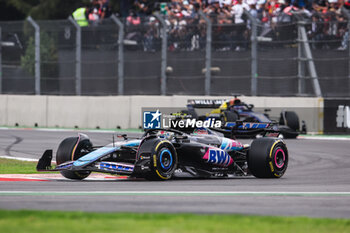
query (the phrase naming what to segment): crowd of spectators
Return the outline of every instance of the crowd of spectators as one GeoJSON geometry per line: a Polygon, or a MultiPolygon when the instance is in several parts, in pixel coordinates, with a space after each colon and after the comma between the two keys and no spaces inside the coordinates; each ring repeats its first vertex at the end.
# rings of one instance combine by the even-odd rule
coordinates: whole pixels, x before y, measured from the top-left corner
{"type": "Polygon", "coordinates": [[[348,35],[346,17],[341,9],[350,9],[350,1],[346,0],[228,0],[171,0],[171,2],[154,4],[146,0],[136,0],[126,20],[130,30],[135,32],[135,28],[143,25],[144,31],[139,33],[139,40],[143,40],[144,48],[145,51],[155,51],[159,45],[160,37],[158,28],[158,23],[152,13],[158,11],[164,15],[169,28],[168,35],[168,42],[169,50],[196,50],[205,48],[206,28],[206,24],[203,18],[197,13],[201,10],[212,21],[213,27],[213,47],[217,50],[245,50],[249,45],[249,39],[251,26],[251,22],[244,12],[246,11],[258,21],[258,35],[262,40],[281,41],[295,41],[297,32],[297,27],[294,21],[301,17],[308,22],[307,30],[309,38],[312,43],[312,48],[333,48],[346,49],[348,35]]]}
{"type": "Polygon", "coordinates": [[[110,6],[109,0],[91,0],[91,4],[90,7],[87,8],[87,13],[86,11],[87,17],[87,19],[91,22],[97,22],[100,20],[102,20],[111,16],[112,12],[110,6]]]}
{"type": "MultiPolygon", "coordinates": [[[[137,41],[145,51],[154,51],[160,48],[160,36],[159,23],[153,13],[158,12],[163,15],[168,25],[168,50],[199,50],[205,48],[206,34],[206,22],[197,12],[202,11],[211,21],[213,25],[213,47],[217,50],[243,50],[248,49],[251,26],[251,21],[244,12],[247,11],[258,23],[258,35],[261,40],[274,41],[295,41],[297,32],[296,20],[302,18],[310,23],[306,26],[309,39],[312,43],[312,48],[333,48],[346,49],[349,34],[347,28],[347,19],[342,9],[350,10],[350,0],[173,0],[166,2],[156,2],[145,0],[135,0],[129,11],[129,15],[125,18],[126,28],[126,36],[128,41],[137,41]]],[[[102,19],[109,16],[108,0],[94,0],[89,15],[90,20],[102,19]]]]}

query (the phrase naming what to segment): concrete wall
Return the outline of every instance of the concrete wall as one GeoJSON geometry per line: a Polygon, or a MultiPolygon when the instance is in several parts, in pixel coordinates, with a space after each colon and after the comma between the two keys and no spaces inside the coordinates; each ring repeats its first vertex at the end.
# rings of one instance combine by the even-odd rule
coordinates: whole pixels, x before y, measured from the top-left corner
{"type": "MultiPolygon", "coordinates": [[[[37,123],[39,127],[64,127],[95,128],[98,126],[101,128],[115,128],[119,126],[124,129],[127,128],[138,128],[141,124],[141,107],[185,107],[187,103],[187,99],[228,99],[233,97],[227,96],[216,97],[198,96],[109,96],[105,97],[75,96],[54,96],[0,95],[0,125],[7,126],[13,126],[17,123],[18,125],[32,127],[37,123]]],[[[279,116],[280,109],[292,109],[296,111],[301,119],[305,120],[308,126],[309,131],[318,132],[323,130],[323,98],[275,97],[250,97],[242,96],[241,100],[245,102],[253,104],[258,108],[272,108],[271,116],[279,116]]]]}

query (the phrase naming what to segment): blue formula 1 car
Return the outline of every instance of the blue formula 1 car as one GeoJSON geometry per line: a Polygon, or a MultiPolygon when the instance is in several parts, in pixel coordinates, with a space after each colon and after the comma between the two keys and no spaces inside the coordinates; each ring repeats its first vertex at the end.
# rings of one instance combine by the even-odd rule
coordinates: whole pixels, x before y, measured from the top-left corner
{"type": "MultiPolygon", "coordinates": [[[[187,109],[183,110],[179,113],[176,113],[177,121],[184,119],[193,118],[201,120],[210,119],[221,120],[223,128],[227,130],[226,135],[230,133],[232,127],[238,127],[244,130],[251,130],[251,135],[255,136],[255,130],[262,128],[273,129],[279,131],[284,138],[296,138],[301,133],[306,133],[306,125],[304,121],[300,123],[298,115],[292,111],[281,111],[279,119],[273,121],[267,112],[271,110],[266,108],[264,113],[258,112],[253,110],[254,106],[255,105],[243,103],[237,96],[233,99],[229,100],[223,100],[219,99],[215,100],[205,100],[201,99],[197,100],[188,100],[187,109]],[[201,115],[195,109],[214,109],[201,115]]],[[[249,136],[249,134],[244,133],[241,135],[235,135],[241,137],[249,136]]],[[[193,130],[189,128],[186,132],[193,130]]]]}
{"type": "Polygon", "coordinates": [[[56,160],[57,166],[51,168],[52,150],[46,150],[37,165],[37,171],[60,171],[63,176],[69,179],[84,179],[92,172],[99,172],[123,175],[128,175],[132,177],[145,178],[149,180],[167,180],[173,177],[225,177],[253,175],[260,178],[281,178],[288,167],[288,151],[283,139],[267,137],[256,139],[249,145],[245,145],[235,140],[220,136],[220,133],[204,128],[194,130],[192,134],[188,134],[172,129],[151,129],[147,131],[138,139],[129,139],[126,135],[122,135],[123,139],[104,146],[98,147],[93,146],[87,135],[81,134],[77,137],[70,137],[63,140],[57,149],[56,160]]]}

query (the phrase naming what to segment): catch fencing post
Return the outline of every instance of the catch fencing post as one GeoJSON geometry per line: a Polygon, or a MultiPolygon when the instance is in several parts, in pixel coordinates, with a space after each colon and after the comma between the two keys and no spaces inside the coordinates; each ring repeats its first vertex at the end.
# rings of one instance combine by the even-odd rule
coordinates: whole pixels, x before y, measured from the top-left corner
{"type": "Polygon", "coordinates": [[[348,22],[347,23],[347,27],[348,33],[347,31],[348,35],[347,40],[348,58],[348,74],[349,82],[348,80],[349,86],[349,92],[350,90],[350,14],[348,10],[347,11],[344,7],[341,9],[343,14],[345,14],[348,22]]]}
{"type": "Polygon", "coordinates": [[[79,25],[72,17],[73,16],[69,16],[68,20],[75,26],[76,30],[76,70],[75,79],[76,77],[75,87],[76,95],[80,96],[81,94],[81,29],[79,25]]]}
{"type": "Polygon", "coordinates": [[[348,70],[349,68],[348,74],[349,82],[348,80],[349,84],[349,90],[347,91],[350,91],[350,15],[348,11],[347,11],[343,8],[341,9],[343,9],[347,12],[346,15],[347,13],[348,25],[347,23],[348,31],[348,39],[347,43],[348,47],[347,45],[348,53],[349,53],[348,56],[349,56],[348,59],[348,70]]]}
{"type": "Polygon", "coordinates": [[[205,62],[206,66],[205,79],[205,95],[210,95],[211,89],[211,59],[212,53],[211,54],[212,35],[212,23],[208,17],[201,11],[199,11],[199,15],[206,21],[207,30],[206,39],[206,51],[205,62]]]}
{"type": "Polygon", "coordinates": [[[2,35],[1,26],[0,29],[0,94],[2,94],[2,35]]]}
{"type": "Polygon", "coordinates": [[[162,38],[162,42],[161,61],[161,95],[166,95],[167,89],[167,78],[166,74],[167,60],[167,25],[165,21],[162,16],[157,13],[154,14],[154,15],[160,22],[162,26],[162,30],[161,32],[162,38]]]}
{"type": "Polygon", "coordinates": [[[111,17],[113,21],[117,24],[118,28],[118,95],[123,95],[124,93],[124,55],[123,51],[124,45],[123,46],[124,36],[124,26],[122,22],[114,15],[111,16],[111,17]]]}
{"type": "Polygon", "coordinates": [[[257,82],[258,72],[257,67],[258,69],[257,52],[257,23],[258,23],[255,17],[254,17],[246,10],[244,10],[245,15],[246,14],[249,19],[251,23],[251,94],[252,96],[256,96],[257,94],[257,82]]]}
{"type": "Polygon", "coordinates": [[[346,12],[347,19],[348,21],[347,25],[348,33],[347,50],[348,48],[348,92],[350,92],[350,15],[348,11],[343,7],[342,9],[345,13],[346,12]]]}
{"type": "Polygon", "coordinates": [[[306,30],[304,24],[306,23],[302,23],[300,27],[301,38],[302,40],[304,51],[307,61],[309,72],[312,80],[314,92],[317,97],[322,97],[322,94],[318,78],[315,66],[313,59],[312,54],[308,41],[306,30]]]}
{"type": "MultiPolygon", "coordinates": [[[[309,44],[307,35],[305,27],[306,24],[302,14],[298,13],[299,12],[294,12],[293,15],[298,21],[298,38],[302,45],[303,54],[305,55],[305,59],[307,63],[307,67],[312,81],[314,92],[317,97],[322,97],[322,94],[316,69],[313,58],[311,49],[309,44]]],[[[300,91],[303,88],[302,83],[300,83],[300,91]]]]}
{"type": "Polygon", "coordinates": [[[303,27],[304,23],[305,22],[299,21],[298,22],[298,64],[298,95],[302,95],[305,94],[305,68],[304,64],[305,60],[303,53],[303,43],[301,31],[302,30],[301,27],[303,27]]]}
{"type": "Polygon", "coordinates": [[[29,16],[27,19],[28,22],[34,27],[35,31],[35,93],[36,95],[40,95],[41,94],[40,79],[41,78],[40,67],[41,60],[40,57],[40,28],[38,24],[29,16]]]}

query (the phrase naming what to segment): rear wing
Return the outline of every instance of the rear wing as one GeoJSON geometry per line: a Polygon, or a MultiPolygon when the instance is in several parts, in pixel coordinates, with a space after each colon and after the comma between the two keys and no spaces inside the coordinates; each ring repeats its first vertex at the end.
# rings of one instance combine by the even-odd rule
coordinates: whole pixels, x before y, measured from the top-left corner
{"type": "Polygon", "coordinates": [[[221,106],[221,104],[222,104],[228,100],[226,99],[190,99],[188,100],[187,101],[187,106],[190,106],[194,108],[217,108],[221,106]]]}

